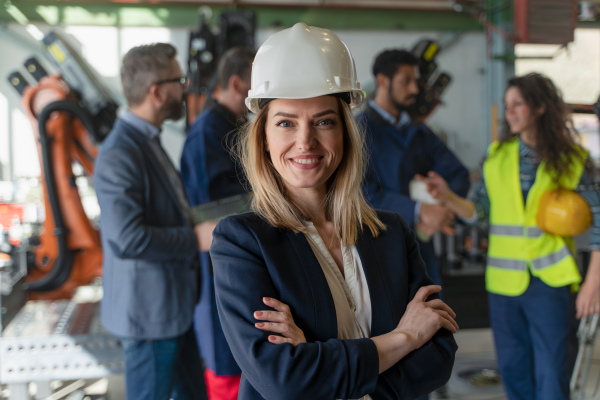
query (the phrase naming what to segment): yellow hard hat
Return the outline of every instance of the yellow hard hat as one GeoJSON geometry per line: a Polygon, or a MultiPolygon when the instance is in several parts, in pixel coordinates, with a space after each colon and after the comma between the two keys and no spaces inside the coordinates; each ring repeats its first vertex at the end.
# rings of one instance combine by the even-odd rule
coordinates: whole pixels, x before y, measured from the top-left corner
{"type": "Polygon", "coordinates": [[[574,191],[565,189],[555,189],[544,192],[540,200],[536,221],[539,228],[548,233],[565,237],[575,236],[583,232],[588,228],[592,221],[592,216],[590,208],[586,200],[574,191]]]}

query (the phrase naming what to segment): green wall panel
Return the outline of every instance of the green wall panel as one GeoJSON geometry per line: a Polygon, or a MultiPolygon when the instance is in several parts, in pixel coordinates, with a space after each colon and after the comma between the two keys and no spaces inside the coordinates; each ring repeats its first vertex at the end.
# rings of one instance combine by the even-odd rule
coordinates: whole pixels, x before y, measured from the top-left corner
{"type": "MultiPolygon", "coordinates": [[[[19,9],[31,22],[43,22],[55,25],[139,26],[172,27],[188,27],[198,25],[198,8],[203,4],[128,4],[108,2],[16,0],[11,1],[0,1],[0,21],[11,22],[16,20],[7,12],[7,7],[13,6],[19,9]]],[[[257,15],[257,27],[288,27],[297,22],[304,22],[308,24],[333,29],[430,30],[479,31],[483,29],[476,20],[466,14],[449,12],[350,9],[281,7],[246,7],[242,9],[254,11],[257,15]]],[[[212,23],[217,24],[221,12],[231,8],[223,6],[209,6],[213,12],[212,23]]]]}

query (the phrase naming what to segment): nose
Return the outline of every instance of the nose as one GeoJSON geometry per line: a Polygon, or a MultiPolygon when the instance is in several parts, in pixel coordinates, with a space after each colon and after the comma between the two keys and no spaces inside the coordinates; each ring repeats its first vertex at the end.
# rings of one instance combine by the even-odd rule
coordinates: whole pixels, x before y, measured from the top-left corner
{"type": "Polygon", "coordinates": [[[414,95],[419,93],[419,89],[417,80],[412,80],[410,85],[409,87],[410,93],[414,95]]]}
{"type": "Polygon", "coordinates": [[[316,147],[316,140],[314,127],[309,124],[304,124],[299,127],[297,134],[296,145],[298,149],[302,151],[306,151],[312,149],[316,147]]]}

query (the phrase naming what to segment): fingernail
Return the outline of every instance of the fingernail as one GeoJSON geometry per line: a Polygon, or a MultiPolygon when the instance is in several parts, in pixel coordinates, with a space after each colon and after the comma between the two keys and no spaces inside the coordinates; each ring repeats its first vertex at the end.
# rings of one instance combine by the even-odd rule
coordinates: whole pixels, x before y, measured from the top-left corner
{"type": "Polygon", "coordinates": [[[263,297],[263,301],[270,301],[270,297],[263,297]]]}
{"type": "Polygon", "coordinates": [[[264,323],[256,323],[255,326],[258,327],[263,327],[264,325],[264,323]]]}
{"type": "Polygon", "coordinates": [[[270,341],[275,341],[276,340],[275,336],[269,336],[268,339],[270,341]]]}
{"type": "Polygon", "coordinates": [[[260,311],[256,311],[258,312],[255,312],[255,316],[259,317],[263,315],[264,314],[260,311]]]}

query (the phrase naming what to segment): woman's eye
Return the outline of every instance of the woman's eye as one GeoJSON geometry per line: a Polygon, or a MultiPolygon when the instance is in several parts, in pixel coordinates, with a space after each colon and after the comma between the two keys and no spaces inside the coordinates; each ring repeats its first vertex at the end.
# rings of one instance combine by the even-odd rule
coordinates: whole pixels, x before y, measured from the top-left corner
{"type": "Polygon", "coordinates": [[[331,119],[324,119],[326,120],[322,120],[317,123],[318,126],[324,126],[335,125],[335,121],[334,121],[331,119]]]}
{"type": "Polygon", "coordinates": [[[292,125],[290,121],[284,121],[286,120],[282,121],[281,121],[276,124],[277,126],[284,127],[284,128],[291,127],[292,125]]]}

